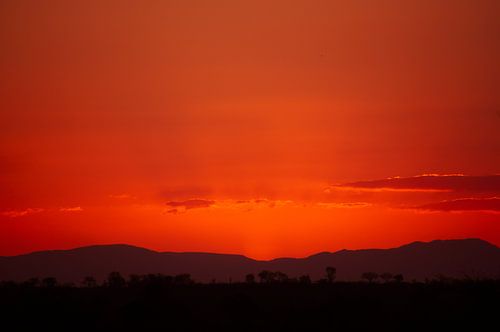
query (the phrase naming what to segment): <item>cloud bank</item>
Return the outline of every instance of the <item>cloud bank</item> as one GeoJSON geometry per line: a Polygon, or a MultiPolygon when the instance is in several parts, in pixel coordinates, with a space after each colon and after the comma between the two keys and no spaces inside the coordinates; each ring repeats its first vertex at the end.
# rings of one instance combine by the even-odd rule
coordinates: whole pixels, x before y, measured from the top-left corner
{"type": "Polygon", "coordinates": [[[500,175],[472,176],[457,174],[446,175],[432,174],[427,174],[411,177],[396,177],[378,180],[363,181],[336,185],[332,188],[343,189],[381,191],[431,191],[485,193],[500,193],[500,175]]]}
{"type": "Polygon", "coordinates": [[[212,206],[216,203],[214,200],[198,199],[188,199],[190,200],[178,201],[170,201],[164,204],[171,208],[172,209],[165,211],[168,213],[175,213],[179,212],[183,210],[188,210],[202,208],[207,208],[212,206]]]}
{"type": "Polygon", "coordinates": [[[461,211],[475,211],[496,212],[500,212],[500,198],[493,197],[491,198],[466,198],[453,200],[443,201],[435,203],[426,204],[421,206],[415,208],[419,210],[434,211],[446,212],[461,211]]]}
{"type": "Polygon", "coordinates": [[[1,215],[5,217],[12,218],[17,218],[26,216],[38,213],[45,211],[44,209],[38,208],[26,208],[28,209],[20,210],[9,210],[0,212],[1,215]]]}
{"type": "Polygon", "coordinates": [[[473,211],[496,212],[500,210],[500,174],[475,176],[460,174],[424,174],[411,177],[394,177],[383,179],[354,182],[334,185],[327,189],[326,193],[350,193],[356,197],[361,197],[375,203],[380,202],[391,207],[427,211],[453,212],[458,211],[473,211]]]}

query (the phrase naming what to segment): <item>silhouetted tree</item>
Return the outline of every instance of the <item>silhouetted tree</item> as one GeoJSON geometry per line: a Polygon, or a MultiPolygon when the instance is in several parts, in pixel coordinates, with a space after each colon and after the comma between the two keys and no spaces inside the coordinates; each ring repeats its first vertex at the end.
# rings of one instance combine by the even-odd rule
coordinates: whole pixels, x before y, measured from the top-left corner
{"type": "Polygon", "coordinates": [[[454,279],[443,274],[436,274],[432,281],[436,281],[440,283],[449,283],[453,282],[454,279]]]}
{"type": "Polygon", "coordinates": [[[258,274],[261,283],[269,283],[272,278],[272,272],[267,270],[263,270],[258,274]]]}
{"type": "MultiPolygon", "coordinates": [[[[159,283],[164,286],[171,285],[173,282],[173,277],[169,275],[158,275],[159,283]]],[[[189,277],[189,278],[192,283],[190,276],[189,277]]]]}
{"type": "Polygon", "coordinates": [[[404,279],[404,278],[402,274],[395,274],[397,275],[393,275],[395,276],[393,277],[396,282],[401,283],[404,279]]]}
{"type": "Polygon", "coordinates": [[[328,266],[325,270],[326,272],[326,277],[329,283],[333,283],[336,278],[336,273],[337,271],[335,267],[328,266]]]}
{"type": "Polygon", "coordinates": [[[188,285],[193,283],[193,281],[191,278],[190,274],[178,274],[180,275],[176,275],[173,279],[173,282],[178,285],[188,285]]]}
{"type": "Polygon", "coordinates": [[[380,278],[386,282],[386,283],[392,280],[393,279],[393,275],[391,273],[387,272],[380,274],[380,278]]]}
{"type": "MultiPolygon", "coordinates": [[[[132,288],[134,285],[138,286],[151,287],[165,287],[172,284],[174,281],[174,277],[168,275],[158,274],[149,274],[145,275],[131,275],[130,278],[129,284],[132,288]]],[[[177,282],[181,283],[185,282],[180,280],[184,277],[182,277],[178,277],[177,282]]]]}
{"type": "Polygon", "coordinates": [[[84,287],[93,288],[93,287],[97,287],[97,282],[95,278],[91,276],[88,276],[83,279],[82,284],[84,287]]]}
{"type": "Polygon", "coordinates": [[[57,279],[53,277],[47,277],[43,279],[42,278],[41,285],[42,287],[51,288],[57,286],[57,279]]]}
{"type": "Polygon", "coordinates": [[[126,281],[119,272],[112,272],[108,275],[107,282],[108,287],[113,288],[121,288],[125,286],[126,285],[126,281]]]}
{"type": "MultiPolygon", "coordinates": [[[[161,277],[162,276],[155,274],[148,274],[141,277],[142,281],[141,279],[142,284],[149,286],[154,285],[156,285],[162,281],[160,281],[161,277]]],[[[171,283],[173,278],[171,276],[171,283]]]]}
{"type": "Polygon", "coordinates": [[[288,275],[280,271],[276,271],[275,273],[274,271],[274,277],[272,281],[281,282],[279,283],[284,283],[288,281],[289,281],[288,275]]]}
{"type": "Polygon", "coordinates": [[[130,287],[138,287],[142,285],[143,283],[143,276],[138,275],[134,274],[132,274],[129,276],[128,285],[130,287]]]}
{"type": "Polygon", "coordinates": [[[300,282],[298,283],[305,284],[311,284],[311,279],[309,275],[303,275],[301,276],[300,276],[298,280],[300,282]]]}
{"type": "Polygon", "coordinates": [[[9,288],[16,287],[17,285],[18,284],[13,281],[0,281],[0,288],[4,288],[2,287],[9,288]]]}
{"type": "Polygon", "coordinates": [[[35,278],[31,278],[25,281],[24,284],[25,285],[29,287],[35,287],[39,285],[40,283],[40,282],[39,278],[33,277],[35,278]]]}
{"type": "Polygon", "coordinates": [[[369,283],[371,283],[377,279],[379,277],[377,273],[373,272],[364,272],[361,276],[362,279],[366,279],[369,283]]]}
{"type": "Polygon", "coordinates": [[[252,284],[255,283],[255,275],[250,273],[251,274],[247,274],[245,278],[246,283],[252,284]]]}

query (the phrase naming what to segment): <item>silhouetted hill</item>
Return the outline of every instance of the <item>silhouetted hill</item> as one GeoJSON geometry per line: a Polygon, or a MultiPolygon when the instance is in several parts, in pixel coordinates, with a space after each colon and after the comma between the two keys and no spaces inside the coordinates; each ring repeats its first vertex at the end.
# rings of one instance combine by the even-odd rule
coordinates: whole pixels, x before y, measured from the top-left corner
{"type": "Polygon", "coordinates": [[[241,255],[214,254],[208,253],[183,253],[159,252],[127,245],[106,245],[83,247],[70,250],[61,250],[45,251],[10,257],[0,257],[0,280],[9,280],[22,281],[32,277],[56,277],[59,281],[79,283],[85,276],[92,276],[101,281],[111,271],[118,271],[125,275],[136,274],[159,273],[170,275],[189,273],[196,281],[209,282],[215,279],[222,282],[242,280],[247,273],[257,273],[263,270],[281,271],[292,277],[309,274],[313,280],[324,277],[325,266],[337,267],[337,280],[359,280],[361,273],[369,271],[380,273],[386,272],[403,274],[406,280],[432,278],[440,275],[460,278],[467,277],[500,277],[500,248],[480,239],[465,239],[463,240],[438,240],[430,242],[414,242],[397,248],[387,249],[343,250],[332,253],[324,252],[304,258],[280,258],[268,261],[254,260],[241,255]]]}

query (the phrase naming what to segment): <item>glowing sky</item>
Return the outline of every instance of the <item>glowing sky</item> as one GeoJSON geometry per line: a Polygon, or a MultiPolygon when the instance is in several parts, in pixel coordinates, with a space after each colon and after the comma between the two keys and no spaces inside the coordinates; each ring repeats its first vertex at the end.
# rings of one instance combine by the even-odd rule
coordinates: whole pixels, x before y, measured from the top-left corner
{"type": "Polygon", "coordinates": [[[159,250],[239,253],[255,257],[298,256],[344,248],[389,247],[412,241],[442,238],[479,237],[500,245],[500,153],[500,2],[496,0],[302,0],[235,0],[94,1],[4,0],[0,4],[0,256],[36,250],[65,248],[100,243],[128,243],[159,250]]]}

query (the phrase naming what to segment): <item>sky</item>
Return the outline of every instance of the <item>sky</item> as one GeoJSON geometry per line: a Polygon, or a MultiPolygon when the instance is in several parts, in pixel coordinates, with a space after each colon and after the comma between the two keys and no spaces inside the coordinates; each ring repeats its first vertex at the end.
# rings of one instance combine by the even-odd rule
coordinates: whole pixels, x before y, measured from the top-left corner
{"type": "Polygon", "coordinates": [[[283,256],[303,257],[320,251],[397,246],[414,241],[475,237],[500,245],[500,3],[496,0],[273,0],[210,1],[196,0],[100,1],[4,0],[0,5],[0,255],[14,255],[38,250],[64,249],[93,244],[126,243],[163,251],[196,251],[243,254],[260,260],[283,256]]]}

